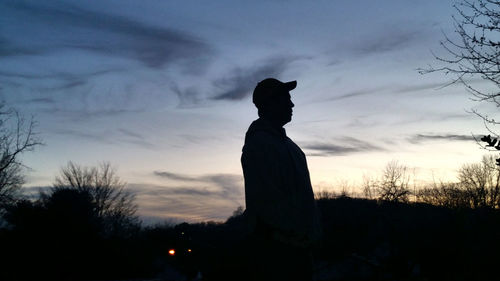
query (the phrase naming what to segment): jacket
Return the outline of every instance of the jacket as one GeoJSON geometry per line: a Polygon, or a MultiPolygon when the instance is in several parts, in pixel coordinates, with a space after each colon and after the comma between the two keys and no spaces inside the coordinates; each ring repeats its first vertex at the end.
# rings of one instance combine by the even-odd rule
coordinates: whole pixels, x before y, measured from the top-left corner
{"type": "Polygon", "coordinates": [[[276,240],[301,246],[308,246],[319,240],[321,232],[319,213],[315,202],[305,155],[299,147],[287,136],[284,128],[274,128],[267,119],[259,118],[250,125],[245,137],[245,143],[242,150],[241,164],[243,169],[245,185],[245,195],[246,209],[245,214],[250,223],[250,231],[259,232],[263,229],[276,240]]]}

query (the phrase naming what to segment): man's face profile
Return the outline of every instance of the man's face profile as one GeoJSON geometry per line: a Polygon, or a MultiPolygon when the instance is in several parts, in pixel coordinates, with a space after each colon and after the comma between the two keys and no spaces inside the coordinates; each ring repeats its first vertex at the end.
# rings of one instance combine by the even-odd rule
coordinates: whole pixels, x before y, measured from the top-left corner
{"type": "Polygon", "coordinates": [[[290,92],[283,92],[276,96],[271,102],[267,104],[266,109],[268,115],[267,117],[271,119],[281,126],[282,126],[291,121],[294,104],[291,100],[290,92]]]}

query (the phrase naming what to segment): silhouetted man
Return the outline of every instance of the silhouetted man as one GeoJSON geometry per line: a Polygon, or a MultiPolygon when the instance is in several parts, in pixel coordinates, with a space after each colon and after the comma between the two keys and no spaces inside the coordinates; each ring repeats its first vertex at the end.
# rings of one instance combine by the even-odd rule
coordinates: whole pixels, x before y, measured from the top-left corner
{"type": "Polygon", "coordinates": [[[249,222],[252,245],[249,250],[252,261],[250,265],[250,273],[255,280],[312,280],[312,259],[310,251],[312,245],[319,239],[320,227],[317,209],[315,203],[305,156],[301,149],[287,136],[283,126],[291,121],[293,104],[289,93],[298,84],[294,81],[284,83],[274,78],[268,78],[258,83],[253,93],[253,102],[258,110],[259,118],[252,123],[247,131],[241,160],[244,174],[245,184],[246,215],[249,222]]]}

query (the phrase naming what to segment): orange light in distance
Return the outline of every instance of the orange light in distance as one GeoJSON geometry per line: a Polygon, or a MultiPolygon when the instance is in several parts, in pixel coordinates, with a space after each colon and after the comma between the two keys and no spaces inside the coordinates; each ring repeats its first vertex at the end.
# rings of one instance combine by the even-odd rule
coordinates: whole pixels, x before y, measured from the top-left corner
{"type": "Polygon", "coordinates": [[[168,251],[169,255],[174,256],[175,254],[175,250],[173,249],[171,249],[168,251]]]}
{"type": "Polygon", "coordinates": [[[190,253],[193,251],[190,249],[186,250],[190,253]]]}

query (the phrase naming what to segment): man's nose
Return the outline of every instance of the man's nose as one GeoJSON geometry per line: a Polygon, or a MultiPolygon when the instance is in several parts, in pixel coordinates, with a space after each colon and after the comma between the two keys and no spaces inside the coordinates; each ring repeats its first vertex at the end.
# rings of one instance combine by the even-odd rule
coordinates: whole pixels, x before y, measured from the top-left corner
{"type": "Polygon", "coordinates": [[[290,107],[292,107],[293,109],[294,105],[294,104],[291,100],[290,103],[290,107]]]}

